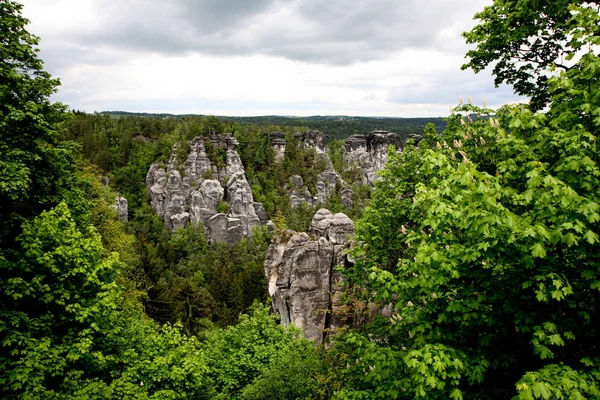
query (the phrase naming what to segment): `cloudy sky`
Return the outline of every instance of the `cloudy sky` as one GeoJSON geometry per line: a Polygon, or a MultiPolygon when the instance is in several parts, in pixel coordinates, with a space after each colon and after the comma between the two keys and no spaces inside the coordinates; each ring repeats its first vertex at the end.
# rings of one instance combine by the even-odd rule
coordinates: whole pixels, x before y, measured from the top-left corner
{"type": "Polygon", "coordinates": [[[41,54],[47,70],[62,80],[62,86],[56,98],[73,108],[90,112],[110,110],[227,115],[300,115],[429,116],[447,116],[449,105],[455,105],[460,97],[471,96],[476,104],[486,100],[490,106],[519,100],[509,87],[495,88],[489,72],[460,71],[467,48],[460,34],[474,25],[473,15],[492,0],[200,0],[22,0],[24,15],[32,21],[28,30],[41,37],[41,54]]]}

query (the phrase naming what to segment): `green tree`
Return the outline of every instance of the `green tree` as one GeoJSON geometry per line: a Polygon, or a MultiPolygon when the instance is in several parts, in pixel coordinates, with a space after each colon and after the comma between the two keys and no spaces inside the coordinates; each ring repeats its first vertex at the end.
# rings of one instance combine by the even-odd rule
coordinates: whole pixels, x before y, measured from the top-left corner
{"type": "Polygon", "coordinates": [[[55,208],[24,224],[22,233],[17,240],[20,249],[7,252],[7,257],[0,261],[0,269],[3,278],[0,282],[0,394],[2,398],[28,398],[32,399],[63,398],[210,398],[211,386],[205,357],[201,353],[198,342],[182,335],[179,329],[167,325],[160,329],[122,298],[114,279],[122,265],[116,253],[106,254],[99,236],[93,228],[84,233],[78,230],[65,203],[61,203],[55,208]]]}
{"type": "Polygon", "coordinates": [[[469,32],[463,34],[469,43],[478,45],[467,53],[469,60],[462,68],[471,68],[478,73],[492,64],[496,85],[503,83],[511,84],[518,95],[531,96],[531,104],[534,110],[542,109],[550,100],[550,94],[548,90],[548,76],[556,69],[566,71],[572,68],[574,57],[578,54],[587,52],[587,46],[590,42],[586,37],[599,35],[598,3],[594,1],[574,0],[497,0],[474,16],[481,22],[469,32]],[[586,20],[582,25],[582,19],[586,20]]]}
{"type": "Polygon", "coordinates": [[[2,38],[0,49],[0,217],[3,222],[0,231],[0,242],[13,240],[24,217],[32,216],[59,203],[66,188],[71,186],[73,167],[73,157],[74,143],[60,141],[59,126],[66,116],[64,104],[50,102],[49,96],[56,92],[59,81],[51,78],[50,74],[43,70],[43,64],[37,55],[39,38],[26,31],[25,27],[28,22],[21,14],[22,5],[10,0],[0,2],[0,30],[2,38]]]}
{"type": "Polygon", "coordinates": [[[392,154],[375,191],[373,202],[357,225],[356,266],[348,271],[348,280],[363,288],[372,303],[392,306],[391,317],[377,317],[365,335],[347,335],[338,342],[339,359],[358,360],[339,367],[347,384],[340,397],[363,398],[593,398],[600,396],[600,351],[595,344],[598,336],[600,276],[600,170],[597,138],[600,121],[600,61],[594,53],[599,40],[595,33],[587,7],[572,10],[572,16],[580,21],[579,40],[585,40],[588,49],[571,68],[547,80],[551,103],[547,113],[534,113],[525,105],[507,106],[496,112],[467,104],[457,107],[448,121],[448,127],[440,137],[430,130],[418,147],[407,146],[402,154],[392,154]]]}
{"type": "Polygon", "coordinates": [[[75,364],[84,365],[98,333],[97,318],[114,306],[116,291],[114,280],[119,261],[115,254],[105,258],[100,238],[92,228],[84,234],[77,230],[66,204],[61,203],[58,207],[25,224],[18,240],[21,248],[20,252],[10,252],[0,263],[3,278],[0,283],[1,325],[2,346],[0,359],[2,364],[0,383],[5,396],[19,394],[42,397],[56,387],[55,382],[61,382],[75,364]]]}
{"type": "Polygon", "coordinates": [[[299,329],[292,327],[286,328],[281,325],[270,315],[267,307],[254,303],[250,315],[240,315],[238,325],[209,333],[204,344],[211,371],[211,375],[222,398],[274,399],[295,398],[319,398],[318,378],[323,372],[324,366],[313,343],[302,337],[299,329]],[[280,380],[287,375],[286,381],[280,380]],[[289,379],[294,379],[291,386],[289,379]]]}

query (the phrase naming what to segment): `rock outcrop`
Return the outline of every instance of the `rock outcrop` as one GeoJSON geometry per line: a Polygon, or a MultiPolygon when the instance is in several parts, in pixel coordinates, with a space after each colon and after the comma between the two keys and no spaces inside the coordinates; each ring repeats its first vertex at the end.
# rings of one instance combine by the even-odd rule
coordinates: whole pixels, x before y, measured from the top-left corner
{"type": "Polygon", "coordinates": [[[328,332],[338,327],[344,322],[336,312],[341,306],[341,286],[342,278],[339,272],[333,268],[338,265],[347,266],[350,262],[345,254],[345,250],[349,245],[349,238],[354,232],[354,222],[343,213],[334,214],[325,209],[320,209],[313,218],[309,233],[288,231],[280,237],[275,237],[269,248],[265,264],[265,273],[274,310],[281,316],[282,323],[286,326],[292,323],[301,328],[305,336],[316,343],[323,343],[328,332]]]}
{"type": "Polygon", "coordinates": [[[290,198],[290,204],[292,208],[296,208],[300,207],[302,203],[306,203],[311,206],[316,204],[316,199],[311,193],[305,185],[302,177],[298,175],[293,175],[288,179],[288,183],[286,187],[290,198]]]}
{"type": "Polygon", "coordinates": [[[284,158],[286,146],[285,134],[282,132],[275,132],[270,135],[271,143],[271,147],[272,147],[276,163],[277,162],[282,162],[284,158]]]}
{"type": "Polygon", "coordinates": [[[389,145],[394,145],[399,152],[402,149],[403,143],[399,136],[395,133],[384,131],[374,131],[368,134],[351,135],[346,141],[344,155],[344,159],[349,164],[353,164],[359,167],[363,172],[363,184],[372,185],[377,177],[377,173],[384,167],[387,160],[387,154],[389,145]]]}
{"type": "Polygon", "coordinates": [[[314,149],[316,153],[326,164],[326,169],[317,176],[316,193],[312,194],[304,185],[300,176],[295,175],[290,178],[291,189],[289,190],[291,207],[294,208],[300,207],[303,202],[313,206],[326,203],[329,198],[335,193],[339,184],[343,188],[341,193],[345,191],[345,199],[342,204],[349,204],[348,208],[352,208],[353,196],[352,191],[342,179],[339,173],[335,171],[332,163],[328,155],[328,144],[329,140],[328,136],[321,132],[317,131],[308,131],[308,132],[295,136],[301,144],[314,149]]]}
{"type": "Polygon", "coordinates": [[[329,137],[325,134],[319,131],[308,131],[308,132],[297,135],[296,138],[305,145],[314,148],[317,154],[326,154],[328,149],[329,137]]]}
{"type": "Polygon", "coordinates": [[[189,222],[198,227],[201,223],[211,241],[232,243],[243,237],[251,235],[253,227],[261,224],[261,219],[266,223],[266,213],[262,204],[254,202],[250,186],[245,177],[242,163],[237,151],[238,141],[231,136],[225,135],[211,138],[197,137],[189,142],[189,152],[183,163],[178,160],[179,152],[176,145],[166,167],[156,163],[151,166],[146,177],[146,185],[150,191],[152,208],[162,218],[166,227],[171,230],[182,228],[189,222]],[[217,165],[210,160],[209,155],[214,159],[220,156],[225,158],[225,164],[217,165]],[[207,147],[211,150],[213,154],[207,154],[207,147]]]}
{"type": "Polygon", "coordinates": [[[126,198],[122,197],[116,197],[114,207],[117,211],[117,217],[120,221],[127,222],[128,220],[128,202],[126,198]]]}

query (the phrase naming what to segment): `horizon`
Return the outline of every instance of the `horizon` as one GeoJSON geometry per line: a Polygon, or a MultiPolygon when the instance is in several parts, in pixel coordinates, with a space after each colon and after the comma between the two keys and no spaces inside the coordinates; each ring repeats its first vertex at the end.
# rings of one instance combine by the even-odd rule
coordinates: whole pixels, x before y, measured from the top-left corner
{"type": "Polygon", "coordinates": [[[492,0],[460,0],[450,3],[438,0],[425,7],[415,0],[399,3],[392,0],[353,3],[352,8],[335,0],[326,4],[311,0],[284,2],[269,0],[250,2],[231,0],[221,2],[176,0],[167,5],[155,0],[141,0],[124,4],[110,0],[23,0],[23,15],[30,20],[29,31],[41,38],[39,49],[47,71],[61,80],[62,85],[53,99],[85,112],[113,109],[133,112],[235,116],[244,117],[270,115],[306,117],[316,115],[348,115],[360,117],[422,118],[448,115],[448,107],[457,105],[459,97],[472,97],[475,105],[485,102],[492,108],[522,100],[506,85],[496,89],[489,69],[478,74],[460,69],[469,48],[460,34],[475,26],[474,15],[492,0]]]}
{"type": "Polygon", "coordinates": [[[88,112],[80,110],[70,110],[74,112],[84,112],[88,114],[115,114],[119,113],[128,114],[168,115],[180,117],[189,116],[209,116],[231,118],[253,118],[268,117],[291,118],[305,119],[312,118],[360,118],[383,119],[426,119],[431,118],[444,119],[448,116],[385,116],[363,115],[355,115],[333,114],[329,115],[325,114],[307,115],[304,116],[298,115],[268,114],[256,115],[223,115],[194,113],[181,113],[159,112],[136,111],[118,110],[108,110],[88,112]]]}

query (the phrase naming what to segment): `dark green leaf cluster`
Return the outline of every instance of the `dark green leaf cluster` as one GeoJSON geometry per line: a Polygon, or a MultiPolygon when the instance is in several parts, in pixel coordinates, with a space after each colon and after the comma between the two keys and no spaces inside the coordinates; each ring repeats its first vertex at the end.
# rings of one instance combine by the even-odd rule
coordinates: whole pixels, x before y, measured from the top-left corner
{"type": "Polygon", "coordinates": [[[71,183],[74,143],[60,141],[60,123],[66,119],[65,108],[61,103],[51,103],[48,97],[55,92],[59,82],[42,69],[42,63],[37,54],[36,46],[39,39],[25,30],[25,26],[28,22],[21,14],[22,6],[12,1],[2,1],[0,5],[0,31],[2,36],[0,50],[0,217],[2,224],[0,231],[0,243],[8,243],[14,239],[23,218],[32,216],[59,203],[63,196],[63,188],[71,183]]]}
{"type": "Polygon", "coordinates": [[[525,105],[507,106],[496,112],[466,104],[457,107],[440,136],[431,127],[418,147],[407,146],[401,154],[392,155],[374,191],[373,202],[357,225],[356,265],[347,276],[375,305],[392,307],[388,318],[377,317],[365,336],[351,334],[339,341],[339,352],[349,359],[346,368],[340,368],[349,383],[344,392],[351,398],[544,398],[597,398],[600,394],[599,310],[600,270],[600,153],[597,146],[600,110],[600,60],[592,53],[585,54],[572,69],[548,80],[552,101],[548,113],[534,113],[525,105]],[[471,114],[478,113],[483,117],[473,120],[471,114]]]}
{"type": "Polygon", "coordinates": [[[574,0],[531,0],[525,1],[504,0],[495,2],[474,16],[481,22],[471,31],[463,34],[468,43],[477,44],[476,48],[466,53],[469,60],[462,68],[472,68],[475,72],[479,72],[492,65],[496,85],[503,83],[511,84],[517,94],[531,97],[532,110],[542,110],[550,101],[548,78],[555,69],[567,71],[572,67],[571,61],[578,53],[587,51],[588,35],[597,37],[599,33],[598,3],[594,1],[574,0]]]}

